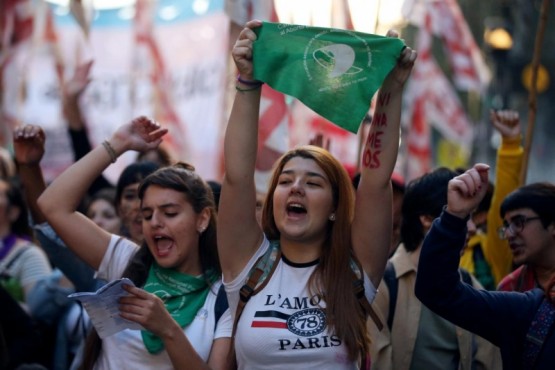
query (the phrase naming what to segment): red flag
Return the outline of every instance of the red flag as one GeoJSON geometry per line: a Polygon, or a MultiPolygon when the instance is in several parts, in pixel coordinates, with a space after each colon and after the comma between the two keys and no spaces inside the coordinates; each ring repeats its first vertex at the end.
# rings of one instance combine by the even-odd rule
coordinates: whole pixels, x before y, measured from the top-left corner
{"type": "Polygon", "coordinates": [[[420,177],[431,169],[432,158],[431,147],[431,138],[430,127],[426,121],[424,95],[413,101],[414,105],[411,120],[411,126],[407,138],[407,161],[406,166],[407,170],[406,179],[410,181],[415,178],[420,177]]]}
{"type": "Polygon", "coordinates": [[[156,8],[156,3],[149,0],[138,0],[136,4],[136,13],[134,24],[136,48],[135,63],[135,68],[139,70],[145,68],[150,78],[152,85],[155,104],[155,119],[163,124],[169,130],[170,134],[166,136],[165,142],[170,148],[171,152],[180,153],[183,158],[189,146],[186,143],[186,135],[184,128],[176,111],[171,96],[171,91],[170,81],[167,75],[166,67],[161,52],[154,36],[153,17],[154,19],[156,8]],[[146,54],[147,61],[145,67],[143,58],[146,54]]]}
{"type": "Polygon", "coordinates": [[[454,82],[459,89],[481,91],[485,88],[491,79],[491,75],[459,6],[456,0],[406,0],[403,9],[403,13],[410,23],[423,27],[427,17],[429,18],[431,32],[442,39],[444,47],[452,69],[454,82]]]}
{"type": "Polygon", "coordinates": [[[30,62],[35,55],[35,51],[40,50],[46,45],[46,50],[55,60],[56,74],[61,87],[63,80],[63,74],[64,64],[57,44],[58,39],[52,14],[50,7],[44,2],[36,3],[30,0],[5,0],[0,3],[0,73],[1,89],[6,96],[2,98],[2,106],[0,107],[1,139],[0,145],[6,145],[6,141],[11,137],[11,133],[20,120],[21,108],[26,100],[25,91],[26,81],[30,62]],[[13,76],[14,72],[18,76],[13,76]]]}
{"type": "Polygon", "coordinates": [[[413,70],[405,98],[412,103],[405,106],[411,106],[414,111],[408,115],[411,119],[408,142],[408,156],[410,162],[412,149],[414,157],[409,166],[407,178],[410,179],[423,174],[419,172],[429,168],[429,164],[431,160],[430,143],[430,133],[429,124],[433,125],[444,137],[461,145],[462,149],[469,155],[471,151],[473,133],[472,126],[467,117],[457,95],[431,54],[431,46],[432,36],[430,32],[430,19],[428,15],[426,22],[419,32],[417,42],[417,50],[419,50],[419,58],[413,70]]]}

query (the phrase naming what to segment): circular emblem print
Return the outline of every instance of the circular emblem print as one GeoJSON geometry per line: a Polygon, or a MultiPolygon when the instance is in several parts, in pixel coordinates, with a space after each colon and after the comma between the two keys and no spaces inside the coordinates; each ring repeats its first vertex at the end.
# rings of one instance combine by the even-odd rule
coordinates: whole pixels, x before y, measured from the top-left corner
{"type": "Polygon", "coordinates": [[[363,77],[357,75],[372,65],[372,54],[369,45],[365,40],[355,33],[344,30],[324,30],[310,40],[305,48],[304,57],[304,67],[309,81],[317,80],[321,78],[317,76],[326,76],[323,81],[327,84],[331,83],[342,84],[350,82],[352,83],[363,77]],[[337,40],[334,42],[327,40],[331,37],[337,40]],[[358,55],[355,49],[359,50],[358,55]]]}
{"type": "Polygon", "coordinates": [[[320,309],[312,308],[296,312],[295,314],[291,315],[287,321],[288,329],[293,333],[300,336],[307,337],[316,335],[324,331],[326,327],[326,314],[320,309]]]}

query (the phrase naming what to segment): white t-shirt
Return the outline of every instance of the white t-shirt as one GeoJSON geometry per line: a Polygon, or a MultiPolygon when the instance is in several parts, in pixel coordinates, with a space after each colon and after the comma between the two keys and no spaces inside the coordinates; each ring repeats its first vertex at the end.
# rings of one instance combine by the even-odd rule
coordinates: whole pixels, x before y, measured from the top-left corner
{"type": "MultiPolygon", "coordinates": [[[[322,309],[326,304],[317,296],[310,296],[308,290],[308,281],[317,264],[293,264],[281,259],[267,285],[257,294],[252,296],[242,312],[235,337],[235,348],[239,370],[256,369],[319,369],[358,369],[358,364],[348,360],[346,348],[336,335],[328,332],[325,313],[322,309]]],[[[232,315],[235,315],[239,297],[239,290],[246,282],[248,273],[258,258],[265,253],[270,244],[266,237],[258,250],[238,277],[230,282],[224,282],[232,315]]],[[[376,289],[364,273],[365,294],[370,303],[376,295],[376,289]]]]}
{"type": "MultiPolygon", "coordinates": [[[[153,355],[148,352],[144,345],[140,331],[126,329],[104,339],[102,343],[102,350],[95,365],[95,369],[131,369],[135,370],[142,369],[173,369],[170,358],[165,350],[153,355]]],[[[222,282],[217,282],[211,289],[202,308],[198,312],[193,322],[183,330],[196,351],[204,361],[208,360],[213,341],[218,338],[231,337],[232,325],[231,315],[229,309],[222,315],[216,328],[214,309],[218,290],[222,282]]],[[[97,272],[95,277],[109,281],[120,278],[129,261],[138,249],[137,245],[126,239],[113,235],[106,253],[97,272]]]]}

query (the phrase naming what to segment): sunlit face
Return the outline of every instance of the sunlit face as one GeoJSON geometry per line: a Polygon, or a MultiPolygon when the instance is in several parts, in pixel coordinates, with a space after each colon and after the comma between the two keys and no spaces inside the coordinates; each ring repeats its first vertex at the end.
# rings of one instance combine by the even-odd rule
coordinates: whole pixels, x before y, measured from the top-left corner
{"type": "Polygon", "coordinates": [[[87,210],[87,216],[100,227],[110,233],[115,234],[119,234],[121,231],[121,220],[117,214],[114,206],[110,202],[105,199],[99,198],[92,202],[87,210]]]}
{"type": "Polygon", "coordinates": [[[332,188],[327,176],[314,160],[295,156],[286,163],[279,177],[277,186],[274,191],[273,202],[275,222],[282,237],[297,241],[318,242],[323,242],[326,236],[326,230],[329,224],[329,216],[334,212],[332,188]]]}
{"type": "Polygon", "coordinates": [[[140,210],[140,201],[138,194],[139,183],[135,183],[127,186],[123,189],[118,209],[122,224],[128,232],[131,239],[137,244],[141,244],[143,240],[142,223],[142,218],[140,210]]]}
{"type": "MultiPolygon", "coordinates": [[[[514,232],[511,230],[506,230],[505,235],[508,240],[513,256],[513,260],[515,264],[530,263],[541,265],[545,261],[553,260],[547,256],[553,253],[555,246],[554,234],[553,230],[554,226],[550,225],[545,229],[540,219],[536,218],[524,223],[520,231],[514,232]]],[[[506,212],[504,218],[505,222],[509,223],[516,218],[522,216],[529,218],[538,216],[535,212],[528,208],[523,208],[506,212]]]]}
{"type": "Polygon", "coordinates": [[[199,257],[199,241],[200,231],[207,227],[211,213],[206,209],[199,214],[195,213],[193,207],[187,200],[184,194],[175,190],[152,185],[146,189],[143,199],[141,211],[143,218],[143,227],[144,239],[158,264],[165,268],[174,268],[181,272],[196,275],[202,273],[199,257]]]}

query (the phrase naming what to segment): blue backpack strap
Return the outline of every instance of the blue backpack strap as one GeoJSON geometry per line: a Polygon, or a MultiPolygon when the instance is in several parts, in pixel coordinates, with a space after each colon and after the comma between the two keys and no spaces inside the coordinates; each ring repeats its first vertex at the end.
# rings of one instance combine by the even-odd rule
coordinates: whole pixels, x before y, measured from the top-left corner
{"type": "Polygon", "coordinates": [[[541,351],[543,344],[555,321],[555,306],[546,298],[544,298],[536,313],[534,318],[532,321],[528,330],[524,344],[522,359],[523,363],[522,364],[524,370],[533,369],[538,355],[541,351]]]}

